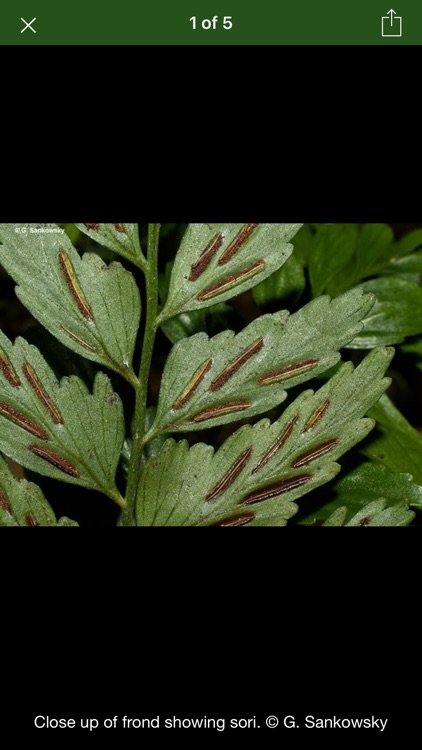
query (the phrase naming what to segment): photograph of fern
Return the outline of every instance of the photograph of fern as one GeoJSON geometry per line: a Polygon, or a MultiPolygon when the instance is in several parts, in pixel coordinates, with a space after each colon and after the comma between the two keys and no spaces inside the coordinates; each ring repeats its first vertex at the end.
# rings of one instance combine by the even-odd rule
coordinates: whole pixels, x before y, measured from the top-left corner
{"type": "Polygon", "coordinates": [[[422,525],[422,224],[112,224],[0,224],[0,526],[195,526],[199,527],[308,526],[395,526],[422,525]]]}

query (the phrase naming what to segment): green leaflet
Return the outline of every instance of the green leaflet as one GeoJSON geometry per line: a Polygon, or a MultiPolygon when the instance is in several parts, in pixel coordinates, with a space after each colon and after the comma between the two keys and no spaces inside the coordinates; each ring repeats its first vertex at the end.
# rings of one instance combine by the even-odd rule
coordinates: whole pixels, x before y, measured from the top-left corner
{"type": "Polygon", "coordinates": [[[313,295],[317,296],[324,292],[337,294],[355,285],[359,284],[364,291],[374,293],[376,303],[364,323],[364,328],[349,346],[353,348],[370,348],[380,345],[400,344],[406,337],[422,333],[422,291],[420,284],[422,270],[421,253],[409,254],[422,244],[422,230],[415,230],[396,242],[390,227],[384,224],[321,224],[316,226],[312,239],[312,245],[308,252],[309,273],[313,295]],[[371,276],[376,278],[361,282],[371,276]]]}
{"type": "Polygon", "coordinates": [[[34,483],[14,477],[2,456],[0,456],[0,526],[77,526],[78,524],[63,516],[58,523],[54,513],[39,487],[34,483]]]}
{"type": "Polygon", "coordinates": [[[401,258],[392,258],[387,268],[383,273],[389,273],[396,274],[408,281],[414,281],[421,285],[422,281],[422,250],[401,258]]]}
{"type": "Polygon", "coordinates": [[[373,274],[377,273],[384,263],[388,262],[393,254],[397,254],[399,251],[398,243],[394,243],[394,237],[392,228],[385,224],[369,223],[363,225],[360,229],[355,251],[356,255],[355,264],[355,276],[358,281],[373,274]]]}
{"type": "Polygon", "coordinates": [[[258,284],[283,265],[291,254],[293,247],[288,242],[300,228],[301,224],[189,224],[176,257],[171,277],[169,295],[165,306],[160,315],[160,322],[186,311],[194,310],[226,300],[258,284]]]}
{"type": "Polygon", "coordinates": [[[334,477],[340,469],[336,459],[367,435],[374,425],[373,420],[362,418],[370,406],[376,402],[389,384],[389,379],[382,377],[393,355],[393,350],[381,348],[371,352],[356,369],[348,362],[317,392],[305,391],[286,410],[280,419],[272,424],[266,418],[253,426],[245,425],[234,433],[217,452],[202,443],[189,448],[186,441],[167,440],[158,457],[148,460],[138,488],[137,519],[139,525],[148,526],[273,525],[282,527],[297,510],[295,500],[334,477]]]}
{"type": "Polygon", "coordinates": [[[397,503],[393,506],[386,507],[387,500],[381,498],[367,504],[359,511],[346,523],[348,508],[344,507],[338,509],[321,525],[328,526],[409,526],[416,514],[409,510],[404,502],[397,503]]]}
{"type": "Polygon", "coordinates": [[[413,481],[418,485],[422,486],[422,465],[421,461],[422,449],[422,437],[408,422],[390,400],[387,395],[383,395],[379,402],[371,409],[370,416],[378,422],[369,442],[368,440],[360,451],[374,463],[384,465],[392,472],[407,472],[413,476],[413,481]]]}
{"type": "Polygon", "coordinates": [[[395,242],[393,247],[394,251],[393,255],[395,259],[402,258],[405,260],[405,256],[407,256],[422,246],[422,229],[419,228],[408,233],[395,242]]]}
{"type": "Polygon", "coordinates": [[[358,239],[358,227],[354,224],[323,224],[318,226],[314,239],[312,250],[309,254],[309,273],[313,296],[316,297],[324,292],[332,294],[337,294],[350,287],[350,272],[356,261],[354,256],[358,239]]]}
{"type": "Polygon", "coordinates": [[[291,316],[285,311],[263,316],[257,319],[236,336],[232,331],[225,331],[210,339],[202,333],[180,341],[173,347],[165,366],[161,387],[156,419],[151,433],[198,430],[262,413],[281,403],[287,395],[285,389],[296,385],[332,367],[340,358],[338,350],[355,337],[362,326],[361,322],[373,304],[372,295],[363,295],[360,290],[353,290],[331,301],[327,295],[316,299],[291,316]]]}
{"type": "Polygon", "coordinates": [[[367,506],[369,501],[374,502],[383,497],[383,503],[389,507],[396,506],[398,501],[406,506],[422,509],[422,487],[413,483],[411,474],[391,472],[383,466],[365,462],[331,484],[328,492],[317,492],[313,500],[318,508],[299,522],[305,525],[313,525],[327,519],[340,509],[346,508],[345,520],[349,520],[367,506]]]}
{"type": "Polygon", "coordinates": [[[97,254],[87,253],[81,258],[66,235],[55,225],[28,225],[0,224],[0,262],[17,283],[16,294],[29,311],[58,339],[66,346],[81,355],[116,371],[134,385],[137,381],[132,366],[132,358],[139,324],[141,308],[139,292],[133,276],[116,261],[107,266],[97,254]]]}
{"type": "MultiPolygon", "coordinates": [[[[400,263],[396,266],[396,262],[422,244],[422,231],[418,230],[410,233],[398,241],[394,241],[392,230],[387,224],[318,224],[314,229],[314,234],[307,233],[307,256],[309,267],[309,272],[313,295],[317,296],[322,293],[338,294],[372,276],[391,271],[400,272],[400,263]]],[[[298,237],[299,246],[303,245],[302,237],[298,237]]]]}
{"type": "Polygon", "coordinates": [[[116,224],[100,223],[98,224],[74,224],[79,230],[103,246],[126,258],[139,267],[142,268],[146,262],[141,249],[137,224],[116,224]]]}
{"type": "Polygon", "coordinates": [[[349,346],[355,348],[368,348],[382,344],[394,344],[401,343],[405,337],[422,333],[422,288],[418,283],[395,275],[387,275],[361,284],[362,289],[375,295],[376,303],[365,320],[363,329],[349,346]]]}
{"type": "Polygon", "coordinates": [[[60,518],[57,524],[57,526],[62,527],[75,527],[79,526],[79,524],[73,520],[65,516],[60,518]]]}
{"type": "Polygon", "coordinates": [[[121,499],[113,481],[124,437],[123,409],[120,399],[113,391],[108,377],[101,372],[96,375],[92,396],[81,380],[77,376],[63,377],[60,384],[38,350],[19,337],[13,346],[5,335],[0,332],[0,449],[23,466],[50,477],[102,491],[120,504],[121,499]]]}

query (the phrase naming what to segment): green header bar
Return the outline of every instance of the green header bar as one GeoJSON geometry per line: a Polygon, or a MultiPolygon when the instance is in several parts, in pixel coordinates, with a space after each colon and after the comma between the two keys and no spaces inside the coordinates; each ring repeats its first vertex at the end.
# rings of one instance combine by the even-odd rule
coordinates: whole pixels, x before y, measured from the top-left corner
{"type": "Polygon", "coordinates": [[[418,45],[422,43],[422,2],[418,0],[393,0],[393,5],[387,0],[353,0],[258,0],[156,0],[120,0],[116,2],[100,0],[74,0],[70,4],[53,0],[2,0],[0,11],[0,45],[288,45],[418,45]]]}

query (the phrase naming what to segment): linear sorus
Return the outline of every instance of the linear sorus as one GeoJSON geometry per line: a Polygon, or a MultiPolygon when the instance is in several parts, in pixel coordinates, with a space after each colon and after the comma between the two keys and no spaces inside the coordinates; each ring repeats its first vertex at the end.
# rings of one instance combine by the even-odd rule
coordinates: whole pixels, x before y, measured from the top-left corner
{"type": "Polygon", "coordinates": [[[89,224],[84,224],[84,225],[88,230],[92,229],[93,230],[98,230],[100,225],[98,224],[91,224],[87,223],[89,224]]]}
{"type": "Polygon", "coordinates": [[[31,527],[35,527],[39,526],[39,525],[36,519],[32,513],[26,513],[25,515],[26,525],[31,527]]]}
{"type": "Polygon", "coordinates": [[[48,462],[56,468],[73,477],[78,478],[80,477],[78,470],[73,467],[67,460],[59,456],[48,449],[37,445],[30,445],[28,448],[34,455],[48,462]]]}
{"type": "Polygon", "coordinates": [[[303,432],[309,431],[311,429],[321,420],[328,408],[330,403],[327,399],[315,412],[310,418],[304,428],[303,432]]]}
{"type": "Polygon", "coordinates": [[[189,279],[191,281],[196,281],[206,269],[217,251],[221,247],[223,240],[222,234],[218,233],[209,243],[196,262],[192,264],[189,279]]]}
{"type": "Polygon", "coordinates": [[[214,284],[201,291],[197,296],[198,301],[210,299],[219,294],[236,287],[240,283],[254,276],[262,271],[266,266],[266,262],[263,260],[258,260],[253,264],[226,278],[220,282],[214,284]]]}
{"type": "Polygon", "coordinates": [[[231,486],[240,474],[250,459],[252,452],[252,446],[242,453],[232,465],[226,474],[220,481],[207,495],[205,499],[208,502],[212,502],[225,491],[227,488],[231,486]]]}
{"type": "Polygon", "coordinates": [[[75,274],[69,259],[64,250],[59,250],[59,262],[68,287],[82,315],[88,320],[93,320],[92,314],[88,304],[76,280],[75,274]]]}
{"type": "Polygon", "coordinates": [[[228,262],[235,254],[246,241],[252,232],[259,224],[246,224],[239,232],[234,239],[222,254],[218,261],[218,265],[222,265],[228,262]]]}
{"type": "Polygon", "coordinates": [[[242,526],[247,524],[255,519],[255,514],[251,512],[247,513],[237,514],[212,524],[213,527],[229,527],[242,526]]]}
{"type": "Polygon", "coordinates": [[[297,468],[303,466],[320,457],[331,451],[338,443],[338,439],[332,439],[334,440],[327,441],[314,448],[307,451],[299,456],[293,461],[291,465],[293,468],[297,468]]]}
{"type": "Polygon", "coordinates": [[[208,371],[212,365],[212,359],[209,359],[197,370],[192,379],[174,403],[172,407],[173,410],[177,410],[182,408],[191,398],[208,371]]]}
{"type": "Polygon", "coordinates": [[[123,224],[113,224],[117,232],[121,233],[125,233],[125,229],[123,224]]]}
{"type": "Polygon", "coordinates": [[[300,374],[314,367],[319,363],[319,359],[311,358],[310,359],[304,360],[298,363],[293,363],[265,374],[258,379],[258,384],[270,384],[286,378],[300,374]]]}
{"type": "Polygon", "coordinates": [[[0,350],[0,371],[2,371],[4,376],[11,386],[18,387],[20,386],[20,382],[17,376],[12,367],[8,361],[4,352],[0,350]]]}
{"type": "Polygon", "coordinates": [[[61,329],[72,339],[77,343],[79,344],[90,351],[91,351],[95,353],[97,352],[97,348],[87,343],[78,336],[71,331],[65,327],[61,325],[61,329]]]}
{"type": "Polygon", "coordinates": [[[222,373],[216,378],[212,382],[209,388],[210,391],[218,391],[227,381],[231,377],[256,353],[263,347],[264,343],[263,339],[261,338],[251,345],[226,367],[222,373]]]}
{"type": "Polygon", "coordinates": [[[24,362],[22,370],[27,380],[39,399],[48,410],[54,423],[57,424],[63,424],[63,420],[44,389],[31,366],[26,362],[24,362]]]}
{"type": "Polygon", "coordinates": [[[298,415],[296,415],[289,423],[285,428],[280,436],[276,441],[257,463],[252,472],[253,475],[263,468],[278,451],[284,445],[291,434],[298,419],[298,415]]]}
{"type": "Polygon", "coordinates": [[[0,414],[2,414],[8,418],[16,424],[40,439],[47,440],[49,436],[47,432],[32,421],[9,405],[3,402],[0,402],[0,414]]]}
{"type": "Polygon", "coordinates": [[[6,512],[10,513],[10,507],[7,499],[5,494],[1,488],[0,489],[0,507],[6,512]]]}
{"type": "Polygon", "coordinates": [[[244,505],[252,504],[264,501],[294,489],[304,484],[312,479],[312,475],[308,474],[304,474],[288,478],[263,487],[251,493],[242,500],[239,504],[244,505]]]}
{"type": "Polygon", "coordinates": [[[203,411],[192,417],[191,421],[195,422],[199,422],[214,418],[233,412],[241,411],[250,407],[251,405],[249,401],[235,401],[225,404],[210,408],[203,411]]]}

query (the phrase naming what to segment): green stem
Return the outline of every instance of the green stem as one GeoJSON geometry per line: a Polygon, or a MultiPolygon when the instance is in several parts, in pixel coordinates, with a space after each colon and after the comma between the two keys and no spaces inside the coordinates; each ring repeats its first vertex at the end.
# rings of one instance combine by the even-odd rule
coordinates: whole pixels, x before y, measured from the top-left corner
{"type": "Polygon", "coordinates": [[[105,493],[124,510],[127,506],[125,500],[121,495],[116,488],[109,492],[105,493]]]}
{"type": "Polygon", "coordinates": [[[134,422],[134,433],[128,475],[128,480],[125,500],[126,506],[122,513],[122,526],[132,526],[139,476],[141,458],[144,445],[148,384],[151,362],[157,327],[158,287],[158,244],[160,228],[160,224],[148,224],[148,253],[147,264],[145,268],[146,290],[146,321],[139,375],[139,383],[136,389],[136,396],[134,422]]]}
{"type": "Polygon", "coordinates": [[[148,266],[148,264],[146,260],[143,255],[136,259],[132,259],[132,262],[141,270],[145,273],[146,273],[148,266]]]}

